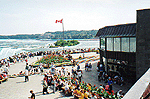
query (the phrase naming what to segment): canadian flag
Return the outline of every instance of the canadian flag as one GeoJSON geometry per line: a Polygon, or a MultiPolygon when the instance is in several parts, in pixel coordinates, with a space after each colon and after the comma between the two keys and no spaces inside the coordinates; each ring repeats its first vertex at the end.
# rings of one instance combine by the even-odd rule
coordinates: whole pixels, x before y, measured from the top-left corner
{"type": "Polygon", "coordinates": [[[62,23],[63,19],[59,20],[56,20],[55,23],[59,23],[57,22],[62,23]]]}

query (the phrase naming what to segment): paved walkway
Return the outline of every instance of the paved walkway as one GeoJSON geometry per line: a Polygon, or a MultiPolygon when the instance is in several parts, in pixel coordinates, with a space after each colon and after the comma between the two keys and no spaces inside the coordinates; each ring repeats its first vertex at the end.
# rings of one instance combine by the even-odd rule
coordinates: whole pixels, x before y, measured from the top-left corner
{"type": "MultiPolygon", "coordinates": [[[[0,85],[0,99],[27,99],[30,95],[29,91],[32,89],[36,95],[36,99],[69,99],[72,97],[62,97],[62,94],[58,93],[60,92],[52,93],[51,94],[52,90],[50,90],[50,94],[44,95],[42,93],[42,88],[43,90],[41,83],[42,78],[43,80],[43,76],[41,75],[31,75],[33,76],[29,76],[29,82],[24,82],[24,77],[10,78],[5,82],[1,84],[0,85]]],[[[82,70],[83,70],[83,76],[82,81],[84,81],[93,85],[95,84],[98,88],[100,83],[105,85],[105,83],[103,82],[99,82],[97,78],[97,71],[96,69],[97,61],[92,61],[93,67],[92,71],[88,72],[86,72],[84,71],[84,67],[85,63],[81,63],[80,65],[82,70]]],[[[20,71],[25,69],[25,62],[21,63],[14,64],[14,65],[10,67],[10,74],[17,73],[20,71]]],[[[118,85],[113,85],[113,89],[116,91],[120,89],[124,90],[123,91],[123,92],[127,92],[127,91],[131,86],[132,85],[128,84],[123,86],[122,87],[118,85]]],[[[85,57],[96,55],[98,55],[95,53],[85,53],[85,57]]],[[[73,58],[75,58],[80,57],[78,56],[83,54],[81,54],[72,54],[73,58]]],[[[37,58],[36,57],[34,58],[29,60],[29,63],[35,62],[37,58]]],[[[71,71],[71,67],[67,66],[68,70],[71,71]]],[[[62,68],[58,67],[56,68],[60,69],[62,68]]]]}
{"type": "MultiPolygon", "coordinates": [[[[14,64],[12,62],[11,65],[9,69],[9,73],[10,75],[14,74],[18,74],[21,70],[24,71],[25,70],[26,62],[25,61],[21,62],[18,62],[14,64]]],[[[43,56],[36,56],[28,59],[28,63],[30,64],[36,61],[37,61],[37,57],[39,59],[43,56]]]]}

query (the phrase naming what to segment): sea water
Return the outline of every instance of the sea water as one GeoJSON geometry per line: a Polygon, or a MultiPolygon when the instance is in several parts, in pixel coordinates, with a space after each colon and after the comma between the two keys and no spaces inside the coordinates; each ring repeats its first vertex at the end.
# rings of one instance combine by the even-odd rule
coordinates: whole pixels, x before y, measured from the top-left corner
{"type": "Polygon", "coordinates": [[[71,49],[87,48],[98,48],[99,46],[99,40],[90,40],[84,39],[86,40],[80,39],[76,39],[81,43],[75,46],[66,46],[63,48],[64,47],[52,48],[48,48],[49,43],[50,44],[54,45],[54,43],[58,40],[54,39],[56,40],[41,40],[25,39],[18,40],[16,39],[0,39],[0,59],[6,58],[10,56],[24,52],[32,52],[43,51],[56,50],[71,49]]]}

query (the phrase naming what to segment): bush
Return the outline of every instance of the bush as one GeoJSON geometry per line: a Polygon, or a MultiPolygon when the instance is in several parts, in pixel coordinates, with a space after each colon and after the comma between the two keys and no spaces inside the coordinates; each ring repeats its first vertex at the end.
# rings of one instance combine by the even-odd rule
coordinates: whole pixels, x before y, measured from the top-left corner
{"type": "Polygon", "coordinates": [[[68,46],[73,46],[78,44],[81,43],[76,40],[67,40],[69,41],[63,40],[59,40],[53,44],[55,44],[55,46],[61,46],[59,47],[68,46]]]}

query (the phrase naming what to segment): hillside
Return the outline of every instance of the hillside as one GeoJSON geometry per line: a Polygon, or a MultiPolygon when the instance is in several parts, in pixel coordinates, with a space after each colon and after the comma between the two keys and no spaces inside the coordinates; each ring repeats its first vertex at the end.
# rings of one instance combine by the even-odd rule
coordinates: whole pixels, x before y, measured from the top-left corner
{"type": "MultiPolygon", "coordinates": [[[[43,34],[21,34],[13,35],[9,35],[3,36],[5,35],[0,35],[0,39],[62,39],[63,37],[63,32],[61,31],[58,31],[54,32],[46,32],[43,34]]],[[[96,34],[98,31],[99,30],[83,30],[79,31],[75,30],[70,30],[68,31],[64,31],[64,39],[90,39],[94,38],[96,34]]]]}
{"type": "MultiPolygon", "coordinates": [[[[98,31],[99,30],[83,30],[79,31],[73,30],[69,30],[71,31],[65,31],[64,34],[64,38],[67,39],[89,39],[94,38],[96,34],[98,31]]],[[[63,38],[63,32],[59,31],[55,32],[46,32],[45,35],[49,35],[52,39],[56,39],[59,38],[59,39],[63,38]]]]}

